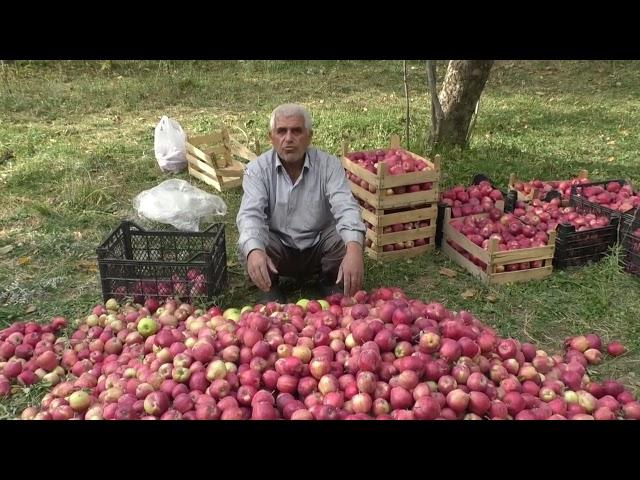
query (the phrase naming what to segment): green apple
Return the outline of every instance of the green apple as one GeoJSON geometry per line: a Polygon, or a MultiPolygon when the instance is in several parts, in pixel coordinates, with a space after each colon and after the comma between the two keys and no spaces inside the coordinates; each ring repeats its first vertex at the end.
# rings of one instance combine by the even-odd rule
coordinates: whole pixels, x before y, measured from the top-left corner
{"type": "Polygon", "coordinates": [[[180,383],[186,383],[189,379],[191,374],[190,370],[186,367],[174,367],[172,371],[172,379],[177,382],[180,383]]]}
{"type": "Polygon", "coordinates": [[[158,326],[156,322],[153,318],[149,317],[143,317],[138,323],[137,329],[140,334],[145,338],[154,334],[158,330],[158,326]]]}
{"type": "Polygon", "coordinates": [[[87,392],[83,390],[79,390],[71,394],[68,401],[71,408],[76,412],[81,412],[85,410],[89,407],[91,402],[91,398],[87,392]]]}
{"type": "Polygon", "coordinates": [[[239,315],[240,311],[240,310],[236,308],[227,308],[223,313],[223,318],[228,319],[229,317],[229,315],[238,313],[239,315]]]}
{"type": "Polygon", "coordinates": [[[323,310],[328,310],[330,305],[329,304],[326,300],[322,299],[318,300],[318,302],[322,307],[323,310]]]}
{"type": "Polygon", "coordinates": [[[304,298],[297,301],[296,305],[300,306],[306,310],[307,306],[307,305],[309,302],[309,300],[304,298]]]}
{"type": "Polygon", "coordinates": [[[242,314],[246,312],[250,312],[254,309],[252,308],[254,307],[246,305],[248,306],[241,307],[243,308],[240,310],[240,314],[242,314]]]}
{"type": "Polygon", "coordinates": [[[105,305],[106,309],[110,311],[116,311],[119,309],[119,305],[116,299],[114,298],[110,298],[106,301],[105,305]]]}
{"type": "Polygon", "coordinates": [[[239,309],[235,308],[228,308],[223,312],[223,316],[225,319],[229,319],[235,322],[238,322],[240,318],[241,313],[239,309]]]}

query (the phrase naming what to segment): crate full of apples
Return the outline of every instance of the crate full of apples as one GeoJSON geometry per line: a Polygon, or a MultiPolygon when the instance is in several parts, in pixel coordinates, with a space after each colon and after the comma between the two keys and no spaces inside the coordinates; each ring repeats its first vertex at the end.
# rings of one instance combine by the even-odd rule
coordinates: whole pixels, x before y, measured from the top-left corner
{"type": "Polygon", "coordinates": [[[601,212],[607,215],[620,214],[625,222],[632,223],[637,218],[640,205],[640,194],[635,190],[631,184],[622,179],[588,183],[577,185],[573,187],[571,197],[572,202],[576,204],[580,204],[601,212]]]}
{"type": "Polygon", "coordinates": [[[360,200],[363,220],[367,228],[366,235],[366,246],[365,250],[368,255],[377,260],[387,260],[417,256],[434,248],[435,243],[437,208],[436,204],[428,204],[384,210],[376,209],[360,200]]]}
{"type": "Polygon", "coordinates": [[[518,201],[514,210],[514,215],[525,224],[544,230],[556,232],[556,246],[554,258],[554,268],[564,268],[585,265],[600,260],[617,241],[618,235],[619,215],[605,215],[600,210],[591,208],[587,205],[581,204],[562,206],[559,197],[547,202],[535,199],[529,204],[518,201]]]}
{"type": "Polygon", "coordinates": [[[588,170],[581,170],[576,177],[568,180],[549,180],[545,181],[538,179],[527,181],[519,180],[515,174],[510,175],[508,188],[517,192],[517,199],[523,201],[530,201],[534,199],[544,199],[551,191],[558,191],[561,195],[563,205],[568,206],[571,192],[573,186],[589,183],[588,174],[588,170]]]}
{"type": "Polygon", "coordinates": [[[542,279],[552,274],[555,245],[555,232],[547,232],[545,228],[536,227],[523,223],[512,213],[506,213],[495,207],[488,212],[459,218],[451,218],[450,210],[446,210],[443,225],[443,240],[441,250],[454,261],[487,284],[499,284],[542,279]]]}
{"type": "Polygon", "coordinates": [[[441,175],[440,156],[436,155],[433,160],[425,158],[401,148],[399,144],[399,138],[395,135],[391,137],[390,148],[373,150],[348,152],[346,143],[343,147],[343,154],[342,161],[355,196],[377,209],[387,209],[405,207],[421,204],[437,202],[441,175]]]}

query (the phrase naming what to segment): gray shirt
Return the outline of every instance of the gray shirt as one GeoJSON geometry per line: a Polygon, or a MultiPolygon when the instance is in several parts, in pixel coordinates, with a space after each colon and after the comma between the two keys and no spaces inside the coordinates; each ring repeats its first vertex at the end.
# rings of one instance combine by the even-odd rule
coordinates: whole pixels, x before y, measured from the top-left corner
{"type": "Polygon", "coordinates": [[[302,172],[294,184],[284,168],[275,150],[271,149],[249,163],[243,178],[243,195],[236,221],[240,235],[238,245],[245,259],[253,249],[265,249],[269,231],[276,233],[286,246],[302,250],[312,247],[319,241],[320,232],[333,223],[344,242],[355,241],[363,245],[365,229],[359,207],[352,193],[342,165],[338,158],[310,146],[307,151],[302,172]]]}

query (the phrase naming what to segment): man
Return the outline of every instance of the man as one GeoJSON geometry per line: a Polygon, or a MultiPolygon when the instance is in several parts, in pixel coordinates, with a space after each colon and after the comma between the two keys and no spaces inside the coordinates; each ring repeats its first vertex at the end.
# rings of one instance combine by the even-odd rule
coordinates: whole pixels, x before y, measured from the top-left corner
{"type": "Polygon", "coordinates": [[[312,135],[312,122],[309,112],[302,106],[295,104],[283,104],[271,113],[269,134],[273,148],[263,154],[249,164],[243,178],[243,196],[237,219],[240,258],[254,284],[265,293],[258,303],[273,301],[285,304],[286,300],[278,284],[279,275],[301,278],[319,272],[320,295],[324,296],[341,291],[348,296],[362,288],[364,272],[363,257],[364,226],[359,207],[352,194],[340,160],[334,156],[310,146],[312,135]]]}

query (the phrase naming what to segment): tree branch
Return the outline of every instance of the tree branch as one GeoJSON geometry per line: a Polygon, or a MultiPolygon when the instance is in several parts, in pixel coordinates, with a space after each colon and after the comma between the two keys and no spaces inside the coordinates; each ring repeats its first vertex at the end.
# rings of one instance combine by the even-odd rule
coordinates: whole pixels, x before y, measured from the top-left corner
{"type": "Polygon", "coordinates": [[[405,136],[406,148],[410,151],[409,138],[410,112],[410,104],[408,87],[407,68],[407,61],[405,60],[403,61],[404,79],[404,84],[406,103],[406,113],[405,132],[405,136]]]}
{"type": "Polygon", "coordinates": [[[467,132],[467,134],[465,142],[466,146],[468,146],[470,141],[471,135],[474,128],[477,116],[479,110],[479,106],[480,100],[478,100],[475,107],[471,120],[469,128],[467,132]]]}
{"type": "Polygon", "coordinates": [[[431,108],[432,118],[431,139],[432,143],[437,141],[439,135],[441,122],[444,118],[444,114],[437,93],[436,66],[436,62],[432,60],[427,60],[426,62],[427,78],[428,86],[431,96],[431,108]]]}

